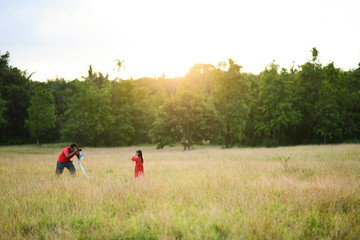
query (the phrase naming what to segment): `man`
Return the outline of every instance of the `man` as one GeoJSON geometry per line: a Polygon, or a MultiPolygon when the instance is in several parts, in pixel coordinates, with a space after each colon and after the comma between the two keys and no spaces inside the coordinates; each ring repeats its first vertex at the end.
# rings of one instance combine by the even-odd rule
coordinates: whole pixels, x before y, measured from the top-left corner
{"type": "Polygon", "coordinates": [[[60,155],[59,155],[57,163],[56,174],[58,176],[62,174],[65,167],[70,171],[71,175],[75,176],[76,174],[76,170],[74,166],[72,161],[70,159],[76,155],[79,159],[79,149],[77,145],[77,144],[74,143],[69,147],[64,148],[60,155]]]}

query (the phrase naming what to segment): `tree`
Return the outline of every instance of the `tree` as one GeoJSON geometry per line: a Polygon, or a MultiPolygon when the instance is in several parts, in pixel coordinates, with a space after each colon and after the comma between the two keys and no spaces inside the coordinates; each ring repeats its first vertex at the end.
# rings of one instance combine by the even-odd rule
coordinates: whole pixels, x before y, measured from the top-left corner
{"type": "Polygon", "coordinates": [[[296,94],[298,97],[298,101],[296,104],[300,109],[302,117],[302,122],[299,127],[297,132],[301,139],[307,139],[308,143],[317,136],[314,128],[316,121],[316,102],[318,101],[319,91],[322,82],[324,77],[321,64],[318,60],[318,55],[319,53],[316,48],[312,48],[312,62],[308,61],[300,67],[300,70],[297,75],[295,84],[296,86],[296,94]]]}
{"type": "Polygon", "coordinates": [[[101,72],[97,72],[93,73],[93,69],[91,65],[90,64],[88,72],[88,76],[86,77],[83,76],[82,78],[88,81],[92,81],[98,88],[101,88],[105,86],[109,83],[108,77],[109,77],[107,73],[105,77],[101,72]]]}
{"type": "Polygon", "coordinates": [[[316,103],[316,119],[317,119],[315,127],[316,132],[322,136],[324,144],[326,144],[328,139],[333,139],[334,137],[340,139],[342,138],[342,130],[344,127],[344,123],[345,121],[347,104],[344,100],[349,97],[348,92],[343,85],[343,83],[341,83],[345,81],[344,75],[340,69],[334,67],[333,61],[323,68],[324,77],[321,84],[319,91],[319,95],[318,100],[316,103]]]}
{"type": "Polygon", "coordinates": [[[189,150],[193,144],[197,142],[210,141],[216,138],[219,123],[215,109],[212,105],[206,102],[204,97],[191,92],[187,90],[177,91],[176,97],[170,97],[161,108],[155,121],[153,127],[150,131],[150,135],[155,143],[157,143],[157,148],[162,148],[167,145],[172,145],[176,143],[181,143],[185,150],[189,150]]]}
{"type": "Polygon", "coordinates": [[[27,110],[28,114],[28,119],[24,122],[29,131],[30,135],[36,138],[36,143],[39,144],[39,139],[45,132],[47,130],[54,127],[55,125],[56,118],[55,114],[54,97],[52,92],[41,87],[37,86],[35,91],[35,95],[31,97],[30,106],[27,110]]]}
{"type": "Polygon", "coordinates": [[[346,106],[346,114],[344,114],[345,121],[343,135],[344,139],[354,141],[358,141],[360,138],[360,62],[358,68],[348,72],[344,81],[344,86],[346,90],[346,95],[342,99],[344,103],[342,104],[346,106]]]}
{"type": "Polygon", "coordinates": [[[249,112],[249,107],[247,102],[248,94],[248,85],[240,71],[242,67],[238,65],[231,59],[229,59],[229,69],[225,72],[217,68],[216,76],[212,90],[211,95],[216,109],[219,114],[221,120],[222,126],[223,140],[225,140],[225,147],[228,148],[234,146],[234,137],[238,142],[243,138],[244,134],[245,125],[249,112]]]}
{"type": "Polygon", "coordinates": [[[0,56],[0,97],[7,103],[2,102],[2,106],[3,115],[2,113],[3,122],[0,129],[0,144],[16,144],[29,142],[30,140],[28,132],[25,128],[25,120],[27,117],[27,109],[30,104],[29,88],[31,75],[27,75],[26,71],[21,71],[17,68],[9,65],[10,54],[8,52],[0,56]]]}
{"type": "Polygon", "coordinates": [[[6,101],[0,98],[0,127],[1,129],[1,125],[5,122],[5,120],[4,116],[3,116],[6,109],[5,104],[6,106],[6,101]]]}
{"type": "Polygon", "coordinates": [[[135,89],[133,93],[134,95],[134,101],[132,106],[133,124],[135,131],[134,144],[140,144],[147,143],[151,141],[150,137],[147,135],[152,127],[152,125],[155,120],[157,109],[153,104],[152,100],[157,100],[150,97],[147,89],[143,87],[140,87],[135,89]]]}
{"type": "Polygon", "coordinates": [[[274,143],[279,144],[281,132],[290,125],[295,126],[300,123],[301,115],[294,106],[294,102],[292,97],[290,76],[286,69],[282,69],[281,74],[278,73],[279,66],[272,62],[260,75],[258,102],[258,109],[255,126],[259,134],[263,134],[268,137],[272,136],[274,143]]]}
{"type": "Polygon", "coordinates": [[[205,97],[209,97],[211,92],[212,87],[214,82],[215,72],[216,68],[213,65],[209,64],[194,64],[196,65],[192,66],[186,75],[181,83],[179,88],[180,88],[191,91],[197,92],[197,94],[204,95],[205,97]]]}
{"type": "Polygon", "coordinates": [[[245,145],[258,145],[261,140],[261,138],[256,134],[255,123],[255,119],[258,106],[257,99],[258,99],[259,91],[259,75],[252,74],[246,73],[242,73],[243,77],[244,77],[248,87],[247,102],[247,106],[249,109],[249,113],[245,123],[244,136],[245,137],[244,142],[245,145]]]}
{"type": "Polygon", "coordinates": [[[116,64],[117,66],[117,71],[120,72],[120,70],[122,67],[125,68],[122,64],[124,63],[124,60],[122,60],[122,61],[118,59],[114,60],[118,63],[116,64]]]}
{"type": "Polygon", "coordinates": [[[114,121],[112,127],[112,132],[109,137],[114,145],[131,145],[133,142],[135,134],[135,129],[133,125],[132,105],[134,100],[133,91],[135,87],[133,81],[122,81],[118,82],[114,82],[111,95],[112,97],[112,108],[111,112],[114,117],[114,121]]]}
{"type": "Polygon", "coordinates": [[[63,140],[78,142],[76,143],[97,146],[103,146],[109,144],[108,136],[111,134],[114,120],[113,116],[111,113],[112,108],[111,105],[111,86],[106,78],[104,79],[100,75],[100,81],[93,76],[86,78],[84,82],[76,81],[76,91],[71,100],[71,104],[65,113],[66,121],[62,130],[63,140]]]}
{"type": "Polygon", "coordinates": [[[77,92],[76,85],[78,84],[78,80],[68,81],[62,78],[55,78],[57,79],[47,81],[44,87],[51,89],[54,95],[55,110],[56,120],[56,126],[53,128],[47,131],[47,135],[41,138],[49,142],[58,142],[61,137],[61,131],[63,128],[66,121],[65,112],[70,108],[72,96],[77,92]]]}

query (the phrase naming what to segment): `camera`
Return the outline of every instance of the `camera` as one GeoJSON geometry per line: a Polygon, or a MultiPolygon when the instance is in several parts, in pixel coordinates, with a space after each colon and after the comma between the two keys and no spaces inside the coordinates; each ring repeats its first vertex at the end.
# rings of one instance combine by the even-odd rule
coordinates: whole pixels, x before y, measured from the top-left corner
{"type": "Polygon", "coordinates": [[[79,151],[82,151],[82,148],[77,147],[78,152],[79,151]]]}

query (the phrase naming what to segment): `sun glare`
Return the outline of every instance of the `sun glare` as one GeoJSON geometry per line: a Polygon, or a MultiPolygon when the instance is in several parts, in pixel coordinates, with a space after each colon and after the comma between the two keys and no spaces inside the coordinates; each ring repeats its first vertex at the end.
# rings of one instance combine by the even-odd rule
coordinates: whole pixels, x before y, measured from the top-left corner
{"type": "Polygon", "coordinates": [[[31,41],[16,45],[7,43],[2,51],[9,51],[13,56],[13,64],[34,73],[34,80],[44,80],[58,76],[73,79],[78,78],[87,73],[88,65],[92,65],[94,70],[125,79],[158,76],[165,75],[169,77],[183,76],[195,64],[200,63],[217,65],[221,61],[231,58],[243,67],[243,71],[257,74],[274,60],[282,67],[288,68],[295,60],[295,64],[303,64],[310,57],[309,50],[313,47],[319,47],[321,62],[325,64],[332,61],[345,70],[356,68],[360,58],[360,52],[357,44],[360,40],[359,16],[356,11],[359,6],[358,1],[347,1],[347,5],[336,0],[327,4],[324,12],[324,3],[308,0],[297,6],[285,0],[278,0],[271,2],[263,0],[242,2],[231,0],[225,0],[221,4],[217,1],[200,1],[185,0],[176,2],[161,0],[147,1],[143,0],[129,1],[107,0],[78,0],[61,3],[49,3],[39,9],[32,5],[32,11],[39,11],[33,22],[25,23],[20,13],[27,12],[26,4],[12,13],[14,22],[12,29],[20,29],[25,26],[30,26],[22,35],[31,41]],[[124,60],[124,68],[119,72],[113,70],[116,66],[115,58],[124,60]],[[346,39],[333,33],[334,28],[343,30],[347,35],[346,39]],[[41,67],[49,64],[54,71],[50,73],[49,68],[41,67]],[[305,19],[305,15],[314,17],[305,19]],[[343,18],[340,13],[347,16],[343,18]]]}

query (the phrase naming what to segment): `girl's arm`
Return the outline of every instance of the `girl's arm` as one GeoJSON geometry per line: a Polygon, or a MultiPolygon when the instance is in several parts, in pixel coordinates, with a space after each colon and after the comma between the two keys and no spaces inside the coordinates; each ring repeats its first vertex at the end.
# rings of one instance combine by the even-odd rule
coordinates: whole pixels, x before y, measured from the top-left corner
{"type": "Polygon", "coordinates": [[[131,159],[132,161],[136,161],[137,157],[135,156],[134,155],[131,159]]]}

